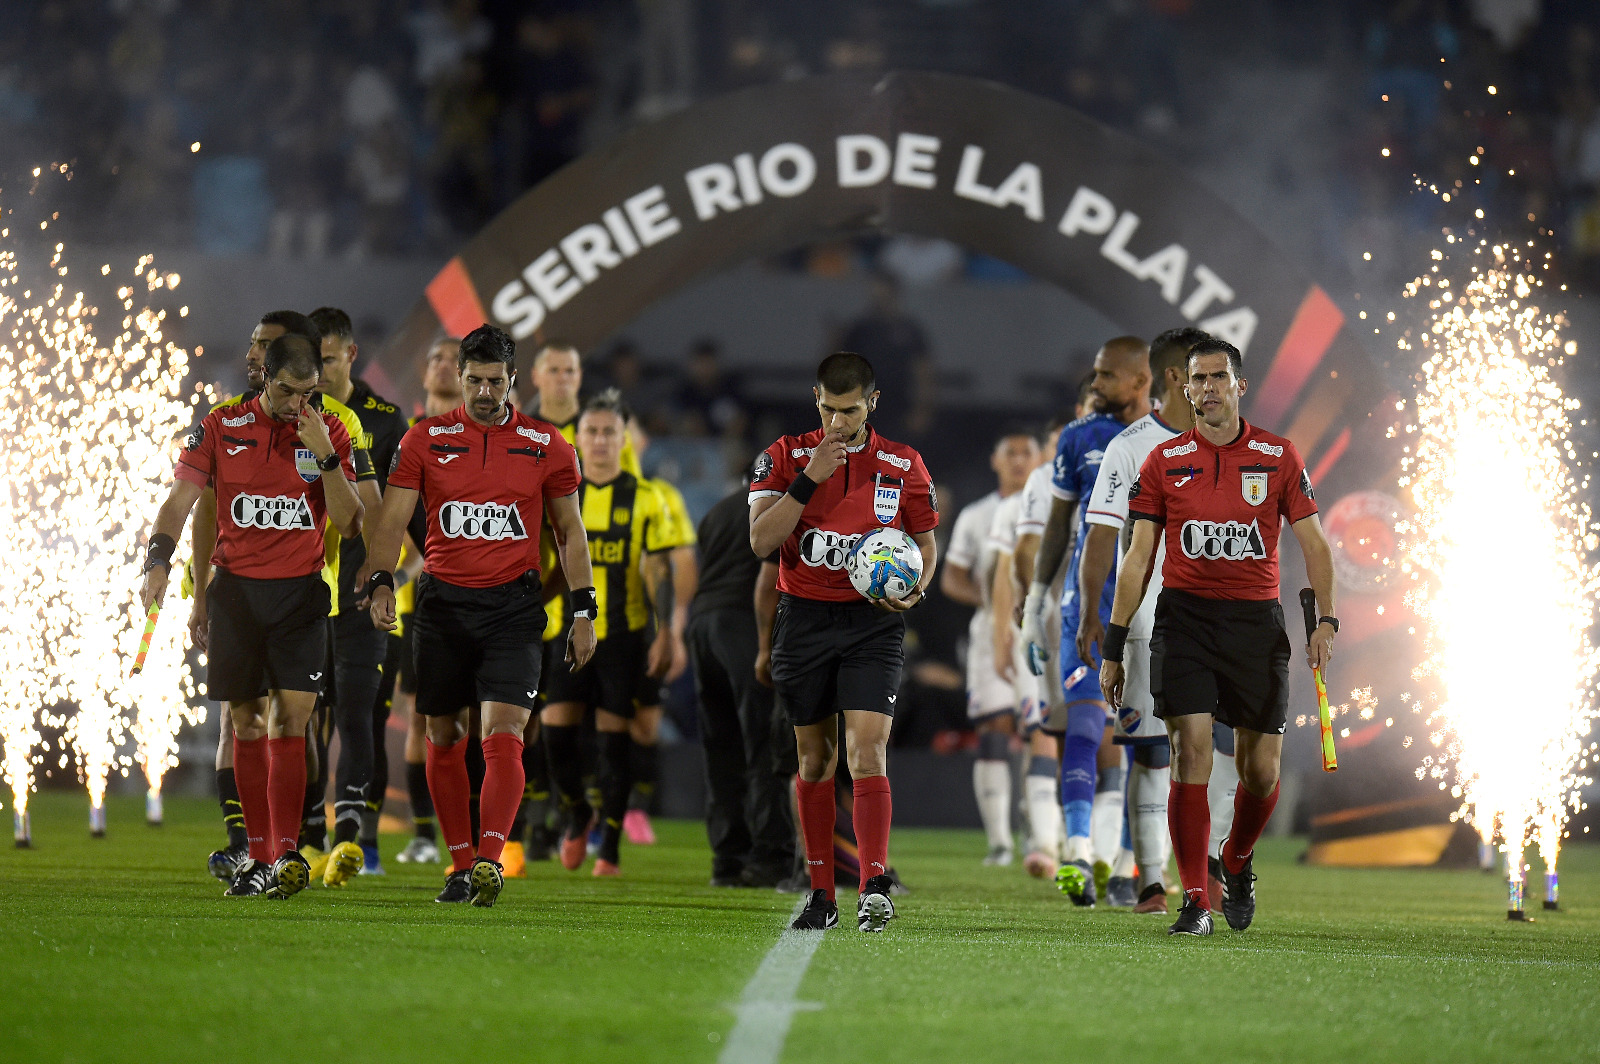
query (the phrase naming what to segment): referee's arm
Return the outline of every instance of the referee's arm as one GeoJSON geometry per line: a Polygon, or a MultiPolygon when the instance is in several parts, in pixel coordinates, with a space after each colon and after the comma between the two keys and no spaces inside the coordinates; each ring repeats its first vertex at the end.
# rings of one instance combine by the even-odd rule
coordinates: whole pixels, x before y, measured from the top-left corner
{"type": "MultiPolygon", "coordinates": [[[[392,486],[384,493],[377,519],[370,523],[367,561],[361,572],[393,572],[398,560],[402,543],[420,495],[416,489],[392,486]]],[[[394,588],[380,586],[371,590],[370,612],[374,626],[391,633],[396,627],[394,588]]]]}
{"type": "MultiPolygon", "coordinates": [[[[1334,568],[1331,547],[1321,527],[1318,516],[1314,513],[1291,525],[1305,560],[1308,579],[1316,596],[1319,616],[1336,617],[1334,568]]],[[[1307,661],[1312,668],[1324,668],[1331,658],[1335,631],[1331,625],[1319,622],[1307,646],[1307,661]]]]}
{"type": "MultiPolygon", "coordinates": [[[[1119,566],[1110,624],[1127,628],[1146,594],[1160,526],[1152,520],[1135,520],[1130,544],[1119,566]]],[[[1124,677],[1122,661],[1103,657],[1100,670],[1101,691],[1113,709],[1121,709],[1124,677]]]]}
{"type": "MultiPolygon", "coordinates": [[[[159,535],[167,537],[170,544],[175,544],[190,511],[203,490],[201,485],[181,477],[175,479],[167,497],[160,509],[150,535],[152,541],[159,535]]],[[[145,569],[141,595],[141,608],[147,613],[152,604],[162,601],[170,574],[171,562],[169,557],[166,563],[145,569]]]]}
{"type": "MultiPolygon", "coordinates": [[[[575,590],[594,589],[594,582],[587,536],[576,492],[547,500],[546,509],[558,547],[558,554],[568,587],[575,590]]],[[[593,655],[596,643],[593,619],[574,616],[564,658],[575,670],[584,667],[593,655]]]]}

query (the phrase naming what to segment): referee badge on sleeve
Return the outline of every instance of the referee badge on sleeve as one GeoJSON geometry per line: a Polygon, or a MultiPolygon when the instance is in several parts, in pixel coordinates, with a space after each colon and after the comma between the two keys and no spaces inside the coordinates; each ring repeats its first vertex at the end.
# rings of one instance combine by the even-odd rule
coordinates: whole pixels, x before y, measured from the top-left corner
{"type": "Polygon", "coordinates": [[[1243,472],[1242,477],[1242,495],[1245,501],[1253,506],[1259,506],[1266,500],[1268,493],[1268,474],[1264,472],[1243,472]]]}
{"type": "Polygon", "coordinates": [[[881,525],[889,525],[894,521],[898,513],[903,481],[884,477],[880,474],[876,479],[874,498],[874,512],[881,525]]]}
{"type": "Polygon", "coordinates": [[[295,448],[296,469],[300,476],[308,483],[314,483],[319,479],[321,472],[314,452],[307,448],[295,448]]]}

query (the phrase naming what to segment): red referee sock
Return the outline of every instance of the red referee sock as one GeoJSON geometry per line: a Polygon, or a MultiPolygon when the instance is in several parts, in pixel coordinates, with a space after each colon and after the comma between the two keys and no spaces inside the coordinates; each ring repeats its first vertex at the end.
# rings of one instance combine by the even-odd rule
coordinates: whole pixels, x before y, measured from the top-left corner
{"type": "Polygon", "coordinates": [[[1270,818],[1277,802],[1280,785],[1275,782],[1273,790],[1265,799],[1254,795],[1241,783],[1235,791],[1234,814],[1229,834],[1222,847],[1221,858],[1230,873],[1238,873],[1243,867],[1270,818]]]}
{"type": "Polygon", "coordinates": [[[269,776],[267,786],[272,831],[269,843],[274,860],[297,848],[299,833],[306,796],[306,739],[302,736],[268,739],[269,776]]]}
{"type": "Polygon", "coordinates": [[[265,737],[251,741],[242,740],[235,734],[233,741],[234,771],[248,842],[249,856],[253,859],[270,863],[273,851],[268,840],[272,834],[268,789],[269,770],[268,759],[268,741],[265,737]]]}
{"type": "Polygon", "coordinates": [[[472,861],[472,835],[469,802],[471,789],[466,764],[467,741],[463,738],[449,747],[436,746],[430,738],[427,742],[426,774],[439,829],[443,836],[452,862],[452,872],[470,868],[472,861]]]}
{"type": "Polygon", "coordinates": [[[889,781],[886,776],[856,778],[853,783],[854,804],[852,814],[857,839],[860,870],[860,888],[864,893],[867,879],[887,873],[887,852],[892,816],[892,801],[889,781]]]}
{"type": "Polygon", "coordinates": [[[1181,883],[1186,899],[1197,892],[1202,908],[1211,908],[1207,885],[1208,868],[1207,862],[1210,826],[1209,807],[1206,784],[1187,784],[1174,781],[1170,784],[1168,809],[1169,829],[1181,883]]]}
{"type": "Polygon", "coordinates": [[[486,769],[480,797],[480,825],[479,856],[499,863],[523,796],[526,779],[522,759],[524,744],[519,735],[496,732],[481,742],[486,769]]]}
{"type": "Polygon", "coordinates": [[[811,784],[797,776],[796,785],[800,822],[812,890],[825,890],[830,901],[835,899],[833,856],[836,809],[834,781],[831,777],[811,784]]]}

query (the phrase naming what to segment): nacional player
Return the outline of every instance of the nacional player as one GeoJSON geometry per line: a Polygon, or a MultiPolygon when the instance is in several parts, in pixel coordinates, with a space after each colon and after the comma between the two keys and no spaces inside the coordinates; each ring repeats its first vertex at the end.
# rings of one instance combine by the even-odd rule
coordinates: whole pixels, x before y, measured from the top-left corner
{"type": "Polygon", "coordinates": [[[250,849],[225,892],[231,896],[291,896],[309,884],[310,866],[297,848],[307,775],[305,734],[326,664],[329,593],[322,576],[324,518],[346,539],[360,535],[365,510],[355,490],[354,446],[340,421],[310,403],[320,374],[320,352],[305,336],[285,333],[266,345],[262,365],[265,388],[257,398],[211,410],[187,443],[150,537],[140,604],[147,611],[164,596],[177,535],[202,492],[210,488],[219,505],[215,550],[206,560],[216,573],[206,586],[207,696],[227,703],[232,726],[233,765],[250,849]]]}
{"type": "Polygon", "coordinates": [[[504,887],[500,857],[524,790],[523,735],[536,702],[540,678],[540,642],[545,620],[540,585],[539,533],[548,513],[576,611],[567,653],[580,668],[593,652],[594,593],[586,542],[575,496],[578,485],[577,456],[552,425],[519,413],[505,402],[515,374],[515,345],[508,333],[485,324],[462,339],[456,364],[465,402],[453,411],[418,422],[404,437],[370,550],[374,570],[367,581],[374,624],[388,632],[396,626],[392,574],[406,529],[420,499],[426,507],[425,571],[419,579],[413,621],[418,713],[428,718],[428,783],[453,866],[436,901],[492,907],[504,887]],[[480,712],[485,773],[481,794],[481,833],[474,856],[466,759],[468,720],[474,703],[480,712]]]}
{"type": "Polygon", "coordinates": [[[852,352],[836,352],[820,362],[813,393],[822,426],[802,435],[781,437],[758,456],[750,491],[750,546],[759,558],[779,552],[779,603],[772,637],[770,672],[778,704],[794,727],[799,765],[797,784],[798,808],[812,889],[793,929],[822,931],[838,924],[833,856],[839,716],[843,715],[860,865],[858,930],[879,933],[895,915],[887,857],[892,808],[885,753],[904,660],[905,612],[923,600],[936,567],[937,496],[922,458],[913,448],[881,437],[868,422],[880,396],[869,361],[852,352]],[[904,529],[916,542],[925,563],[919,582],[905,597],[870,605],[854,590],[843,565],[849,549],[864,534],[887,525],[904,529]]]}
{"type": "MultiPolygon", "coordinates": [[[[1156,599],[1160,589],[1163,548],[1158,546],[1156,565],[1145,599],[1131,625],[1125,657],[1126,676],[1122,704],[1114,716],[1114,741],[1130,750],[1125,816],[1130,846],[1120,854],[1107,890],[1111,905],[1131,905],[1136,913],[1168,913],[1163,877],[1167,856],[1167,800],[1171,751],[1164,724],[1155,715],[1149,688],[1149,640],[1156,599]],[[1137,885],[1129,878],[1135,864],[1139,872],[1137,885]]],[[[1209,336],[1198,328],[1187,327],[1165,331],[1151,343],[1151,375],[1161,384],[1160,407],[1123,430],[1107,445],[1085,516],[1086,528],[1079,570],[1079,601],[1100,600],[1115,564],[1128,515],[1128,497],[1148,453],[1194,426],[1194,412],[1186,396],[1188,351],[1209,336]]],[[[1097,611],[1082,611],[1075,637],[1079,659],[1098,669],[1096,651],[1105,631],[1097,611]]]]}
{"type": "Polygon", "coordinates": [[[567,870],[576,870],[584,859],[593,811],[584,793],[579,731],[591,709],[598,740],[599,840],[593,872],[596,877],[620,874],[620,841],[631,787],[634,757],[631,722],[647,699],[659,706],[659,680],[672,665],[676,642],[671,622],[671,572],[667,552],[678,545],[678,524],[653,484],[621,468],[628,412],[615,388],[588,401],[578,423],[578,441],[585,460],[577,504],[589,542],[598,607],[593,629],[597,642],[593,667],[581,671],[560,661],[550,660],[541,716],[553,784],[566,821],[559,856],[567,870]],[[657,627],[653,638],[648,631],[653,615],[657,627]]]}
{"type": "Polygon", "coordinates": [[[1292,442],[1244,422],[1237,410],[1247,386],[1240,351],[1225,341],[1207,338],[1189,350],[1186,394],[1198,413],[1194,428],[1149,452],[1128,500],[1133,536],[1119,569],[1113,612],[1102,643],[1101,687],[1109,704],[1120,709],[1127,690],[1126,645],[1160,538],[1165,548],[1162,589],[1157,599],[1150,645],[1150,681],[1155,714],[1167,724],[1175,765],[1169,798],[1169,824],[1185,900],[1169,934],[1211,934],[1205,852],[1210,824],[1206,786],[1211,768],[1213,720],[1233,728],[1240,781],[1229,831],[1220,848],[1223,914],[1231,928],[1242,931],[1252,923],[1255,907],[1253,849],[1275,807],[1287,706],[1290,642],[1279,597],[1278,544],[1282,523],[1287,520],[1299,543],[1322,616],[1305,649],[1312,667],[1327,666],[1336,630],[1332,552],[1321,528],[1309,476],[1292,442]]]}
{"type": "MultiPolygon", "coordinates": [[[[997,552],[990,544],[989,531],[1000,503],[1020,491],[1030,472],[1038,465],[1039,446],[1032,433],[1006,430],[992,445],[988,463],[997,477],[997,489],[962,508],[955,519],[939,584],[946,596],[975,610],[969,623],[966,667],[968,716],[978,735],[978,756],[973,765],[973,788],[989,845],[984,865],[1009,866],[1013,860],[1011,742],[1017,731],[1018,702],[1014,686],[1006,678],[1010,671],[1009,657],[1003,662],[995,657],[995,618],[992,592],[997,552]]],[[[1009,609],[1003,624],[1010,625],[1009,609]]]]}
{"type": "MultiPolygon", "coordinates": [[[[377,847],[377,827],[388,779],[385,731],[390,705],[388,697],[380,697],[386,670],[391,677],[399,662],[390,660],[392,636],[374,627],[368,611],[357,607],[362,594],[358,582],[368,554],[365,539],[357,538],[330,545],[328,569],[332,575],[334,611],[331,622],[331,682],[328,689],[341,741],[335,784],[334,852],[344,857],[343,843],[360,844],[363,873],[382,874],[377,847]]],[[[336,307],[320,307],[308,316],[321,333],[322,376],[317,390],[354,411],[364,431],[380,497],[408,422],[397,406],[377,396],[366,382],[353,376],[353,365],[359,352],[349,315],[336,307]]],[[[339,880],[342,870],[336,869],[333,879],[339,880]]]]}
{"type": "Polygon", "coordinates": [[[1023,637],[1028,641],[1030,665],[1038,675],[1044,655],[1059,652],[1067,719],[1061,759],[1061,798],[1065,813],[1067,860],[1056,873],[1059,887],[1077,906],[1092,907],[1097,900],[1097,885],[1107,880],[1121,835],[1122,779],[1120,754],[1106,740],[1108,712],[1092,668],[1077,658],[1075,638],[1080,610],[1110,612],[1110,592],[1097,603],[1080,602],[1077,592],[1083,516],[1106,444],[1125,427],[1150,412],[1149,349],[1142,339],[1126,335],[1108,341],[1096,354],[1091,388],[1097,411],[1070,424],[1060,435],[1052,476],[1052,506],[1039,546],[1033,578],[1023,605],[1023,637]],[[1059,644],[1047,646],[1044,633],[1049,583],[1068,554],[1071,549],[1061,604],[1062,634],[1059,644]]]}

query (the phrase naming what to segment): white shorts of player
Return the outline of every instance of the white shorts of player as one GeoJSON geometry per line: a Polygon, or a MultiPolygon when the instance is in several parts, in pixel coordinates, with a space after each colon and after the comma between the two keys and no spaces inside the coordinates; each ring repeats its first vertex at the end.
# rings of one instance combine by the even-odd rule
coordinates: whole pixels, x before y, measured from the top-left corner
{"type": "Polygon", "coordinates": [[[1129,640],[1125,643],[1123,704],[1122,709],[1113,714],[1115,738],[1122,740],[1144,740],[1168,737],[1164,722],[1155,715],[1150,685],[1150,657],[1149,640],[1129,640]]]}
{"type": "Polygon", "coordinates": [[[995,666],[993,642],[992,621],[987,611],[980,611],[974,615],[969,627],[966,686],[968,695],[967,704],[969,720],[980,720],[1005,712],[1015,712],[1017,707],[1016,694],[1012,684],[999,675],[995,666]]]}

